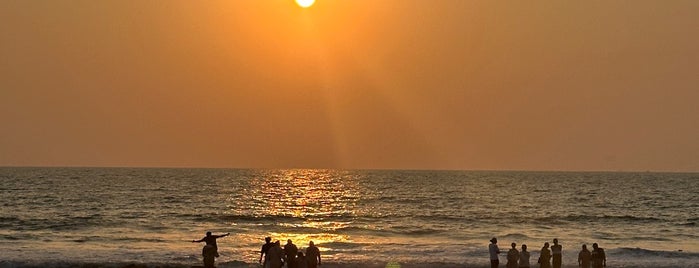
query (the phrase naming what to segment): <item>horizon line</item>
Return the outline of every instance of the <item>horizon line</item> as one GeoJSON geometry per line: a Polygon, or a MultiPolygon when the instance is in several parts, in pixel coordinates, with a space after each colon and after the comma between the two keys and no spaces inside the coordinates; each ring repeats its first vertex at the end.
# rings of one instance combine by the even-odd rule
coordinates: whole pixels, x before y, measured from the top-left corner
{"type": "Polygon", "coordinates": [[[185,169],[213,169],[246,170],[329,170],[362,171],[418,171],[471,172],[553,172],[576,173],[699,173],[699,171],[642,170],[579,170],[553,169],[547,170],[525,169],[441,169],[419,168],[321,168],[317,167],[313,168],[293,167],[220,167],[194,166],[120,166],[116,165],[112,166],[94,166],[48,165],[44,166],[40,165],[19,165],[15,166],[9,165],[0,165],[0,168],[66,168],[87,169],[91,168],[98,169],[185,169]]]}

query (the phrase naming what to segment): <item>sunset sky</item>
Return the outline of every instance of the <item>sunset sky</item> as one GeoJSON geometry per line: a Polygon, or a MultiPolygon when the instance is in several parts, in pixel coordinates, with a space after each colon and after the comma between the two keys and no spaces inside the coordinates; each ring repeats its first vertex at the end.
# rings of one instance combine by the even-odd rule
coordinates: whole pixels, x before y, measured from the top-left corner
{"type": "Polygon", "coordinates": [[[1,0],[0,9],[0,166],[113,166],[162,167],[309,168],[670,171],[699,171],[699,0],[574,1],[382,0],[318,0],[310,8],[301,8],[292,0],[98,0],[1,0]]]}

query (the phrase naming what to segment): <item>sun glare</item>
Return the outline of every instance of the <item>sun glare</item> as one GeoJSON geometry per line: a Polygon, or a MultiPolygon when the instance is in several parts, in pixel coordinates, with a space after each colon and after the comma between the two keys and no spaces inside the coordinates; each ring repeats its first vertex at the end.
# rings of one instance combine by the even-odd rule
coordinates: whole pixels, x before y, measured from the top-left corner
{"type": "Polygon", "coordinates": [[[315,0],[295,0],[298,5],[304,8],[307,8],[311,6],[315,3],[315,0]]]}

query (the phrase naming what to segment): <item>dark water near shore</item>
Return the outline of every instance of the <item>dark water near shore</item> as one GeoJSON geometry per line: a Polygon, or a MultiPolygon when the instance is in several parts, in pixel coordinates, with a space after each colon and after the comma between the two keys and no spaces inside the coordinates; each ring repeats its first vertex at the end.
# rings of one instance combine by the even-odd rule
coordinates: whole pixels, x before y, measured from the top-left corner
{"type": "Polygon", "coordinates": [[[657,173],[507,172],[467,171],[390,171],[181,169],[74,168],[0,168],[0,267],[67,267],[90,264],[94,267],[120,267],[130,263],[179,267],[199,265],[201,245],[188,242],[202,237],[207,229],[216,233],[231,232],[231,236],[220,240],[219,267],[255,266],[265,235],[284,241],[291,238],[302,249],[312,240],[320,246],[326,267],[384,267],[388,261],[399,263],[404,267],[486,267],[488,263],[487,243],[491,237],[497,236],[504,251],[511,242],[528,244],[534,264],[543,243],[557,237],[563,245],[565,266],[577,267],[577,254],[581,244],[597,242],[608,252],[608,267],[699,267],[699,174],[657,173]]]}

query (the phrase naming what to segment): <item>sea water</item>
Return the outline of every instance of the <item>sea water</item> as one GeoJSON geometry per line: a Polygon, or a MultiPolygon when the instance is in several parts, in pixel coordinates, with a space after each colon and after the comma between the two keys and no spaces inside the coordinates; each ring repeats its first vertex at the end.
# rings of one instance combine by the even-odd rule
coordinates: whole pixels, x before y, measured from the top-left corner
{"type": "Polygon", "coordinates": [[[501,251],[506,252],[511,242],[528,245],[533,268],[543,244],[557,238],[562,243],[564,267],[577,267],[577,256],[582,244],[598,243],[607,253],[608,267],[699,267],[699,173],[679,173],[436,171],[178,169],[84,168],[0,168],[0,267],[122,267],[138,265],[152,267],[188,267],[201,264],[201,243],[191,243],[211,231],[215,234],[230,233],[229,237],[219,238],[218,267],[258,267],[259,251],[266,235],[285,244],[289,238],[303,251],[312,240],[320,247],[324,267],[488,267],[488,240],[497,236],[501,251]]]}

